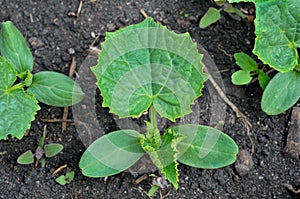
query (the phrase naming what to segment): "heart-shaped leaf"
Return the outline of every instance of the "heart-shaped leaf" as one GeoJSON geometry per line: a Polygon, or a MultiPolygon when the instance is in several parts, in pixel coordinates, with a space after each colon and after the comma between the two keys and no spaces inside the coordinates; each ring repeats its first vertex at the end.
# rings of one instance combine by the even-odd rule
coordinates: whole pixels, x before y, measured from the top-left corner
{"type": "Polygon", "coordinates": [[[296,71],[289,71],[291,72],[282,73],[278,73],[271,79],[266,88],[264,92],[262,97],[261,106],[263,111],[270,115],[274,115],[279,114],[285,111],[290,108],[299,100],[300,96],[300,72],[296,71]]]}
{"type": "Polygon", "coordinates": [[[12,65],[17,73],[18,74],[22,73],[28,71],[26,70],[32,71],[33,65],[33,57],[29,48],[23,36],[19,30],[14,26],[12,22],[8,21],[3,23],[0,32],[0,49],[1,55],[7,58],[8,60],[12,65]]]}
{"type": "Polygon", "coordinates": [[[184,34],[177,34],[168,30],[160,24],[154,22],[153,18],[148,18],[139,24],[129,26],[113,33],[108,33],[105,41],[102,46],[102,50],[99,54],[98,64],[92,68],[92,69],[98,80],[97,84],[104,99],[103,106],[109,107],[111,112],[123,117],[139,116],[149,108],[152,104],[160,115],[174,121],[175,119],[191,112],[190,106],[196,98],[200,97],[203,83],[208,78],[202,71],[203,66],[201,63],[202,56],[198,53],[196,45],[192,41],[188,33],[184,34]]]}
{"type": "Polygon", "coordinates": [[[218,130],[207,126],[187,124],[188,125],[184,125],[172,127],[173,130],[180,135],[186,136],[182,141],[178,143],[177,149],[179,153],[178,157],[178,161],[182,163],[193,167],[211,169],[220,168],[231,164],[236,161],[236,156],[238,152],[238,147],[234,141],[230,137],[218,130]]]}
{"type": "Polygon", "coordinates": [[[141,158],[144,152],[140,145],[140,136],[143,136],[136,131],[130,130],[120,130],[108,134],[103,136],[99,138],[90,145],[81,157],[79,165],[82,170],[82,172],[85,176],[94,177],[103,177],[113,175],[125,170],[131,166],[141,158]]]}
{"type": "Polygon", "coordinates": [[[36,73],[33,77],[32,84],[28,87],[28,91],[34,95],[38,100],[44,103],[49,105],[62,107],[66,106],[70,106],[77,103],[81,101],[84,96],[84,94],[78,84],[68,77],[62,74],[56,72],[46,71],[36,73]]]}
{"type": "Polygon", "coordinates": [[[0,84],[0,139],[6,139],[7,135],[11,135],[20,139],[22,138],[26,130],[30,128],[30,124],[34,119],[36,112],[40,109],[35,98],[22,88],[15,88],[17,89],[11,87],[16,80],[16,73],[11,65],[4,57],[0,57],[0,77],[1,75],[0,84]]]}

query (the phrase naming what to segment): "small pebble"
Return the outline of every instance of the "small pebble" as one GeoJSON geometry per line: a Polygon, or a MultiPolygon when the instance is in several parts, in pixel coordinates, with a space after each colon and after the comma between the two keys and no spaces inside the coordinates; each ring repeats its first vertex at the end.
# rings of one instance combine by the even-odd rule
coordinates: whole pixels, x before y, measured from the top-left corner
{"type": "Polygon", "coordinates": [[[239,154],[238,152],[237,160],[235,164],[235,168],[238,175],[242,177],[243,176],[247,174],[252,168],[254,164],[251,156],[249,152],[245,150],[240,150],[239,154]]]}
{"type": "Polygon", "coordinates": [[[108,31],[114,31],[116,28],[115,24],[111,23],[108,23],[107,26],[108,31]]]}
{"type": "Polygon", "coordinates": [[[73,48],[69,48],[68,51],[69,54],[71,55],[75,54],[75,50],[73,48]]]}
{"type": "Polygon", "coordinates": [[[44,44],[41,39],[40,39],[36,37],[30,37],[28,41],[33,48],[38,48],[44,46],[44,44]]]}

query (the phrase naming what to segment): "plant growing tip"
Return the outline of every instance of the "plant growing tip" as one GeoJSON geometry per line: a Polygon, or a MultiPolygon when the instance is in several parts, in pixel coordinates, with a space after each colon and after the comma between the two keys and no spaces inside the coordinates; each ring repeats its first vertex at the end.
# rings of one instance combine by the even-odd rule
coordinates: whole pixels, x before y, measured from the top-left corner
{"type": "MultiPolygon", "coordinates": [[[[104,99],[103,106],[109,108],[110,112],[122,117],[138,117],[149,109],[150,121],[145,121],[146,127],[146,132],[138,132],[134,130],[119,130],[100,137],[89,146],[82,156],[79,165],[84,175],[91,177],[105,177],[119,173],[127,169],[137,162],[146,152],[166,179],[177,189],[179,179],[178,166],[179,162],[198,168],[218,168],[226,166],[234,162],[238,151],[236,143],[228,136],[216,129],[207,126],[187,124],[170,127],[164,132],[159,131],[156,120],[157,114],[172,121],[191,112],[190,106],[201,94],[203,84],[209,77],[203,73],[202,55],[198,53],[197,47],[192,41],[189,34],[176,34],[150,18],[146,18],[142,23],[132,25],[112,33],[107,33],[105,41],[102,45],[102,50],[99,54],[98,64],[91,68],[97,79],[97,84],[104,99]]],[[[154,194],[158,187],[153,186],[148,195],[154,194]]]]}
{"type": "Polygon", "coordinates": [[[14,26],[12,22],[8,21],[2,24],[0,31],[0,75],[2,79],[0,87],[0,116],[0,139],[6,139],[8,135],[21,139],[26,131],[30,126],[31,121],[33,121],[37,112],[40,108],[37,101],[50,105],[57,106],[69,106],[77,103],[81,101],[84,95],[84,94],[78,84],[68,77],[59,73],[47,71],[32,74],[33,64],[33,58],[29,48],[24,38],[19,30],[14,26]]]}

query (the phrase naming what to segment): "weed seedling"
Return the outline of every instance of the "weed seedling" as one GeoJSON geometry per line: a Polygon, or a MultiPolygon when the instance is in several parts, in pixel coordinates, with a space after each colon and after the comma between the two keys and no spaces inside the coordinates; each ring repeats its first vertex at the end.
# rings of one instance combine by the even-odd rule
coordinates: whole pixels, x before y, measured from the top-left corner
{"type": "Polygon", "coordinates": [[[34,155],[33,152],[30,150],[28,150],[18,157],[17,162],[20,164],[30,164],[34,163],[34,156],[36,160],[35,166],[38,166],[39,161],[40,161],[43,168],[45,165],[45,160],[43,156],[48,157],[46,158],[52,157],[56,155],[63,150],[63,146],[60,144],[55,143],[47,144],[44,143],[46,136],[46,125],[44,128],[43,136],[40,138],[38,146],[36,149],[34,155]]]}
{"type": "Polygon", "coordinates": [[[256,76],[257,74],[259,83],[262,89],[265,89],[270,80],[270,77],[264,72],[264,68],[260,69],[259,70],[258,65],[256,61],[254,60],[248,55],[242,52],[238,53],[235,53],[234,56],[236,63],[241,69],[242,70],[239,70],[234,73],[233,74],[231,78],[233,84],[238,85],[245,85],[251,82],[252,79],[255,74],[256,76]]]}
{"type": "Polygon", "coordinates": [[[75,173],[74,171],[69,171],[71,172],[68,172],[64,175],[60,175],[57,179],[56,177],[56,182],[60,184],[60,185],[64,185],[73,181],[75,173]]]}

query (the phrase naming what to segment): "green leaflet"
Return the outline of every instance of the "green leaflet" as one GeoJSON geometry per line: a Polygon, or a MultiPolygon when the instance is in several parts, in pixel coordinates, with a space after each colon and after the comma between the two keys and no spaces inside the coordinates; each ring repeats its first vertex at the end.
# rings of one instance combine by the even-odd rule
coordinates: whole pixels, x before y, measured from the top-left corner
{"type": "Polygon", "coordinates": [[[7,59],[12,65],[17,73],[18,74],[22,73],[28,70],[32,72],[33,64],[33,57],[21,32],[14,26],[12,22],[8,21],[3,23],[2,22],[2,27],[0,31],[0,54],[5,57],[7,58],[7,59]]]}
{"type": "Polygon", "coordinates": [[[17,162],[20,164],[32,164],[34,161],[34,156],[31,150],[29,150],[25,152],[18,157],[17,162]]]}
{"type": "Polygon", "coordinates": [[[36,112],[40,109],[35,98],[22,88],[15,87],[11,88],[11,87],[16,80],[16,74],[12,66],[4,57],[0,57],[0,77],[1,75],[0,84],[0,139],[6,139],[7,135],[11,135],[20,139],[22,138],[26,130],[30,128],[30,124],[34,119],[36,112]]]}
{"type": "MultiPolygon", "coordinates": [[[[255,44],[253,52],[266,64],[270,65],[272,67],[281,72],[285,72],[294,69],[298,62],[297,58],[298,58],[297,48],[300,48],[300,14],[299,16],[300,5],[298,0],[257,0],[255,1],[251,1],[255,3],[256,7],[255,32],[256,36],[255,44]]],[[[232,0],[228,2],[240,2],[242,1],[236,0],[232,0]]]]}
{"type": "Polygon", "coordinates": [[[238,152],[238,147],[235,143],[230,137],[218,130],[210,127],[199,125],[188,124],[186,125],[176,126],[172,128],[175,132],[186,137],[178,144],[177,149],[179,153],[178,157],[178,161],[184,164],[194,167],[211,169],[220,168],[232,164],[236,160],[236,156],[238,152]]]}
{"type": "Polygon", "coordinates": [[[192,41],[188,33],[179,35],[166,29],[151,18],[148,18],[139,24],[129,26],[113,33],[108,33],[105,41],[102,46],[102,50],[99,54],[98,64],[91,69],[97,78],[97,84],[104,99],[103,104],[104,107],[109,107],[111,112],[116,114],[121,117],[139,116],[149,108],[152,104],[160,115],[174,121],[175,119],[191,112],[190,106],[196,98],[200,96],[203,83],[208,77],[202,71],[203,66],[201,63],[202,56],[198,53],[196,45],[192,41]]]}
{"type": "Polygon", "coordinates": [[[240,68],[246,71],[253,71],[258,70],[258,67],[256,61],[251,58],[250,56],[243,52],[239,52],[241,53],[235,53],[234,56],[235,60],[237,65],[241,67],[240,68]]]}
{"type": "Polygon", "coordinates": [[[177,157],[178,153],[177,148],[178,143],[185,137],[179,135],[175,133],[170,127],[164,134],[161,139],[162,141],[161,145],[158,149],[151,146],[151,143],[148,143],[146,138],[143,138],[141,141],[142,148],[149,154],[153,162],[160,170],[166,179],[168,179],[173,185],[177,190],[178,186],[178,175],[179,177],[177,166],[178,166],[177,157]]]}
{"type": "Polygon", "coordinates": [[[277,73],[269,83],[266,88],[263,94],[262,99],[261,106],[263,111],[270,115],[274,115],[279,114],[285,111],[291,107],[299,100],[300,96],[300,72],[294,71],[288,71],[290,72],[282,73],[277,73]]]}
{"type": "Polygon", "coordinates": [[[46,157],[52,157],[56,155],[63,150],[63,146],[60,144],[54,143],[50,143],[52,144],[46,144],[44,147],[44,152],[46,157]]]}
{"type": "Polygon", "coordinates": [[[221,17],[220,11],[217,9],[212,7],[211,6],[202,18],[201,18],[199,26],[201,28],[205,28],[214,23],[218,21],[221,17]]]}
{"type": "Polygon", "coordinates": [[[233,84],[238,85],[242,85],[250,83],[252,79],[251,75],[249,71],[241,70],[239,70],[234,73],[233,74],[231,78],[233,84]]]}
{"type": "Polygon", "coordinates": [[[144,152],[140,145],[140,138],[142,135],[137,132],[133,130],[120,130],[108,134],[101,137],[92,143],[87,149],[82,156],[80,160],[79,166],[82,170],[82,172],[85,176],[94,177],[103,177],[113,175],[125,170],[131,166],[141,158],[144,152]]]}
{"type": "Polygon", "coordinates": [[[56,177],[56,182],[60,184],[60,185],[64,185],[73,181],[75,173],[74,171],[70,171],[72,172],[67,172],[66,175],[60,175],[57,179],[56,177]]]}
{"type": "Polygon", "coordinates": [[[270,77],[265,73],[261,71],[258,71],[258,80],[261,88],[264,90],[268,84],[270,80],[270,77]]]}
{"type": "Polygon", "coordinates": [[[32,84],[28,87],[28,91],[34,95],[38,100],[46,104],[54,106],[61,106],[59,107],[69,106],[77,103],[81,101],[84,96],[84,94],[78,84],[68,77],[62,74],[55,72],[48,71],[44,71],[34,74],[33,77],[32,84]]]}

